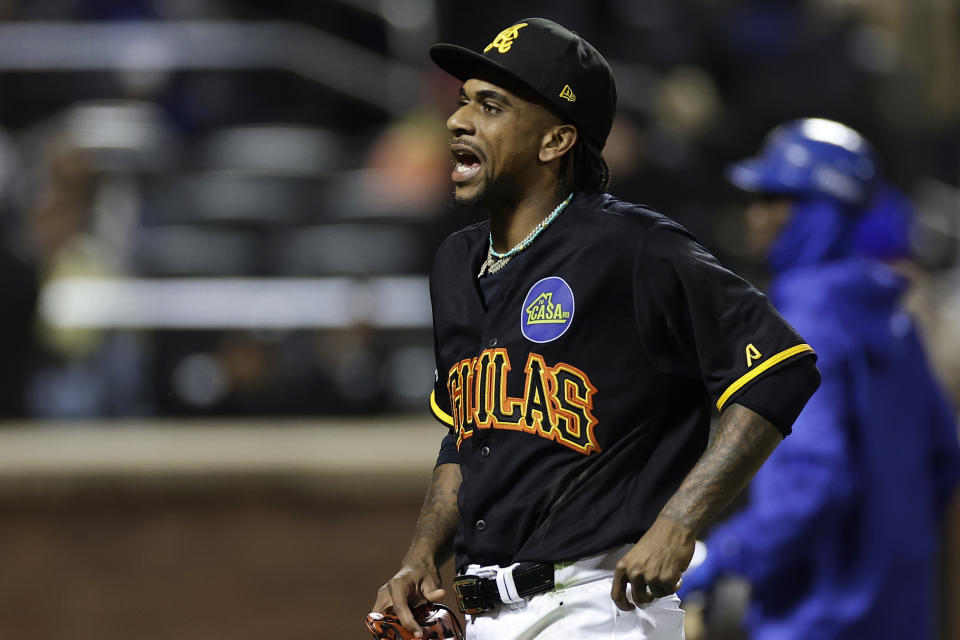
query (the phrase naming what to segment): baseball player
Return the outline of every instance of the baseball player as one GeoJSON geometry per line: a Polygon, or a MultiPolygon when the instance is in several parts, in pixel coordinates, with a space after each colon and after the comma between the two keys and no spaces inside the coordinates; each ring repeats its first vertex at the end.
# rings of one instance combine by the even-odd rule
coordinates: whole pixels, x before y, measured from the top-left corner
{"type": "Polygon", "coordinates": [[[612,70],[598,51],[576,34],[549,20],[529,17],[505,28],[478,52],[444,43],[430,49],[434,62],[463,82],[458,106],[448,120],[456,204],[485,210],[489,220],[454,233],[438,248],[430,279],[438,376],[430,401],[431,412],[447,429],[410,548],[398,573],[378,590],[374,611],[393,609],[408,631],[418,632],[409,606],[444,596],[437,568],[455,552],[458,577],[453,585],[470,639],[568,638],[681,639],[683,615],[675,591],[691,559],[697,533],[735,496],[789,431],[797,414],[819,383],[814,352],[754,287],[721,266],[687,231],[664,216],[606,195],[608,172],[601,155],[614,116],[616,92],[612,70]],[[722,413],[708,444],[712,410],[722,413]]]}
{"type": "Polygon", "coordinates": [[[917,331],[899,301],[908,281],[886,263],[909,256],[907,200],[878,179],[877,161],[871,146],[859,133],[836,121],[804,119],[783,124],[770,134],[759,156],[733,165],[728,176],[735,185],[758,196],[747,210],[748,236],[754,248],[763,252],[773,273],[771,296],[785,315],[816,347],[824,381],[797,421],[795,435],[779,447],[751,484],[749,506],[709,533],[706,561],[688,575],[683,590],[708,590],[723,573],[746,577],[753,588],[747,624],[753,640],[932,638],[935,575],[932,562],[944,514],[951,502],[959,500],[960,456],[956,417],[930,371],[917,331]]]}

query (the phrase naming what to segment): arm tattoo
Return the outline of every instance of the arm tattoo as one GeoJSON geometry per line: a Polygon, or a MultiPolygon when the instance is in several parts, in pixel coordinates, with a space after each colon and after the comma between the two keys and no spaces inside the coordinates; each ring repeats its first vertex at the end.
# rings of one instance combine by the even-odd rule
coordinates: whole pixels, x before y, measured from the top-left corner
{"type": "Polygon", "coordinates": [[[426,550],[431,553],[437,566],[442,565],[453,553],[453,539],[459,519],[457,496],[462,479],[459,464],[443,464],[434,470],[432,483],[428,491],[418,519],[408,555],[417,550],[421,551],[426,550]]]}
{"type": "Polygon", "coordinates": [[[706,451],[662,510],[661,515],[697,532],[717,516],[746,485],[767,458],[781,441],[783,437],[772,424],[752,411],[740,405],[733,404],[724,413],[706,451]]]}

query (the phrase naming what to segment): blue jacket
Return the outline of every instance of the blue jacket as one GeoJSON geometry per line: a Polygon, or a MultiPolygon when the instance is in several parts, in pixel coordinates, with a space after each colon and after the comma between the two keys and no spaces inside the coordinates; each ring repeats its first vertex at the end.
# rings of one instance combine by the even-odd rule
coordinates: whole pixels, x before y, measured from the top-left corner
{"type": "Polygon", "coordinates": [[[816,350],[823,381],[786,438],[751,482],[748,507],[710,533],[707,572],[740,574],[751,582],[752,593],[747,625],[754,640],[880,639],[931,638],[935,575],[933,565],[942,514],[960,479],[960,450],[955,417],[932,375],[913,322],[898,304],[906,283],[883,263],[850,255],[851,215],[825,201],[810,201],[796,205],[794,215],[769,255],[775,274],[770,297],[782,314],[816,350]]]}

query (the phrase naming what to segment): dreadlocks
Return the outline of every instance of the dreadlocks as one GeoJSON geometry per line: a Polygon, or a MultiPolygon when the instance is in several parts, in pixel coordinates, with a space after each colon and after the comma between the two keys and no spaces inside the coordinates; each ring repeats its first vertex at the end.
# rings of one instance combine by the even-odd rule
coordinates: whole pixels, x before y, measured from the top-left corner
{"type": "Polygon", "coordinates": [[[608,189],[610,178],[610,171],[600,152],[580,137],[569,153],[565,154],[562,159],[561,174],[562,178],[560,182],[558,195],[563,196],[571,192],[603,193],[608,189]]]}

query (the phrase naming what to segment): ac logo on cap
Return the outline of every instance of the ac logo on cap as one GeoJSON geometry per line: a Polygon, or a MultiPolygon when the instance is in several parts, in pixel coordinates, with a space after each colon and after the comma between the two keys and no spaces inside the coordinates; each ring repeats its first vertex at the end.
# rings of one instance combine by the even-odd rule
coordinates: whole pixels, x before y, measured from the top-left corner
{"type": "Polygon", "coordinates": [[[496,48],[498,52],[502,54],[508,52],[519,35],[519,30],[529,25],[526,23],[520,23],[510,27],[500,32],[490,44],[485,47],[484,53],[488,52],[491,48],[496,48]]]}
{"type": "Polygon", "coordinates": [[[558,96],[570,102],[576,102],[576,97],[573,91],[569,85],[565,85],[558,96]]]}

